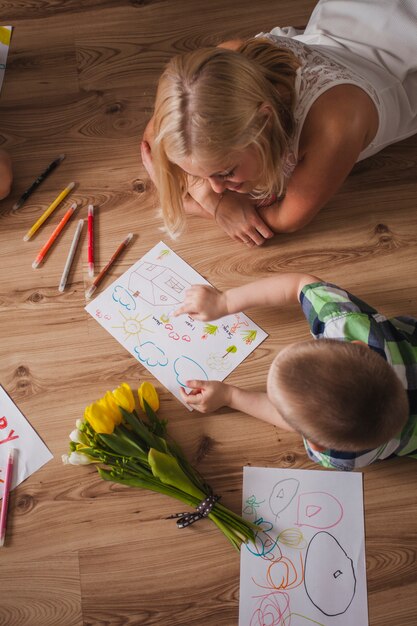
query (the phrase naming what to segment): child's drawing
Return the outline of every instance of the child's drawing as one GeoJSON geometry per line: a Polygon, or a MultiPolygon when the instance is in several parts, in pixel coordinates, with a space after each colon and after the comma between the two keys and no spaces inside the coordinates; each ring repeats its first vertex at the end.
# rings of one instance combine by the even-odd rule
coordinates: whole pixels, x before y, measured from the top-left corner
{"type": "Polygon", "coordinates": [[[112,299],[117,303],[119,303],[129,311],[134,311],[136,308],[136,303],[132,295],[123,287],[119,285],[116,285],[113,290],[112,299]]]}
{"type": "Polygon", "coordinates": [[[208,358],[206,362],[207,366],[212,370],[217,371],[230,371],[233,367],[233,358],[231,355],[237,353],[237,348],[234,346],[230,346],[223,354],[219,354],[211,353],[208,358]]]}
{"type": "Polygon", "coordinates": [[[331,494],[323,492],[312,492],[308,493],[303,493],[298,496],[297,509],[297,517],[296,526],[309,526],[313,528],[322,530],[331,528],[337,525],[343,517],[343,507],[339,500],[331,494]]]}
{"type": "Polygon", "coordinates": [[[269,507],[275,517],[275,519],[279,517],[279,514],[289,506],[297,493],[299,488],[299,481],[294,478],[289,478],[278,482],[273,488],[269,500],[269,507]]]}
{"type": "Polygon", "coordinates": [[[186,384],[187,380],[195,379],[200,380],[208,380],[207,374],[200,364],[190,358],[186,356],[181,356],[176,359],[173,366],[174,368],[177,383],[183,387],[188,388],[186,384]]]}
{"type": "Polygon", "coordinates": [[[135,337],[138,342],[140,339],[140,333],[145,332],[153,332],[152,330],[143,325],[143,322],[152,316],[150,314],[146,316],[139,320],[139,315],[128,317],[123,311],[119,311],[123,319],[122,325],[118,326],[113,326],[114,329],[122,329],[124,336],[125,340],[127,340],[131,337],[135,337]]]}
{"type": "Polygon", "coordinates": [[[203,339],[207,339],[210,335],[213,336],[217,334],[219,326],[214,324],[209,323],[205,323],[204,326],[204,333],[201,338],[203,339]]]}
{"type": "Polygon", "coordinates": [[[162,265],[146,262],[142,262],[129,276],[128,288],[133,293],[134,297],[138,297],[150,304],[154,306],[167,306],[178,305],[183,301],[185,290],[191,286],[188,282],[171,269],[162,265]]]}
{"type": "Polygon", "coordinates": [[[354,598],[356,587],[356,580],[353,562],[334,536],[326,532],[319,532],[310,540],[305,557],[305,565],[304,584],[306,592],[310,600],[324,615],[331,616],[341,615],[347,611],[354,598]],[[327,590],[325,594],[321,588],[321,584],[327,590]],[[319,579],[320,586],[316,585],[319,579]]]}
{"type": "Polygon", "coordinates": [[[168,359],[165,354],[164,350],[155,345],[155,342],[148,341],[134,347],[134,351],[137,357],[141,362],[149,367],[154,367],[158,366],[165,367],[168,363],[168,359]]]}
{"type": "Polygon", "coordinates": [[[0,385],[0,498],[3,498],[3,486],[7,460],[10,448],[15,448],[15,465],[12,480],[12,489],[18,485],[29,476],[40,468],[53,457],[49,450],[4,389],[0,385]]]}
{"type": "Polygon", "coordinates": [[[244,467],[243,515],[259,526],[255,546],[248,544],[241,552],[241,572],[239,626],[352,626],[368,624],[367,607],[362,482],[362,474],[281,469],[244,467]]]}
{"type": "Polygon", "coordinates": [[[87,305],[86,310],[121,344],[132,354],[139,366],[144,366],[181,401],[180,387],[185,387],[185,381],[193,379],[222,380],[240,364],[266,338],[267,334],[243,313],[226,316],[212,323],[199,321],[187,314],[176,317],[174,314],[184,299],[187,288],[194,284],[208,284],[206,280],[161,241],[149,251],[112,284],[87,305]],[[241,330],[255,333],[251,342],[242,341],[241,330]]]}

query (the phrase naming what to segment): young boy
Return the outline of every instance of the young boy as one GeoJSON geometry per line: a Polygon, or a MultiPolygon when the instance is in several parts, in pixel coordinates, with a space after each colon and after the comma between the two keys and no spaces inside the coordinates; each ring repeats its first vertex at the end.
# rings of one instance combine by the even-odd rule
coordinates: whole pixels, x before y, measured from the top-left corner
{"type": "Polygon", "coordinates": [[[343,470],[351,470],[394,455],[417,454],[417,319],[402,317],[387,319],[367,304],[335,285],[322,281],[313,275],[291,273],[278,275],[223,292],[204,285],[196,285],[187,291],[185,300],[174,315],[187,313],[198,320],[211,320],[255,306],[281,306],[299,301],[314,339],[287,346],[275,358],[269,370],[266,393],[248,391],[222,382],[191,380],[186,383],[193,391],[188,395],[181,389],[183,400],[199,412],[208,413],[225,406],[242,411],[288,431],[297,431],[303,436],[305,448],[310,459],[325,466],[343,470]]]}

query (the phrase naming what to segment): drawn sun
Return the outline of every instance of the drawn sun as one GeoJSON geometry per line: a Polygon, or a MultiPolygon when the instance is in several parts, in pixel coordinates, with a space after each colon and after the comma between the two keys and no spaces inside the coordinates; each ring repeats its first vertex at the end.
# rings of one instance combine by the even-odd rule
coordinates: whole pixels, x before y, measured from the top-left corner
{"type": "Polygon", "coordinates": [[[125,315],[123,311],[119,311],[124,320],[121,326],[113,326],[113,328],[121,328],[125,335],[125,340],[132,336],[136,337],[139,342],[140,338],[140,333],[144,331],[149,332],[154,332],[147,328],[142,323],[152,315],[148,315],[140,320],[138,315],[130,317],[127,315],[125,315]]]}

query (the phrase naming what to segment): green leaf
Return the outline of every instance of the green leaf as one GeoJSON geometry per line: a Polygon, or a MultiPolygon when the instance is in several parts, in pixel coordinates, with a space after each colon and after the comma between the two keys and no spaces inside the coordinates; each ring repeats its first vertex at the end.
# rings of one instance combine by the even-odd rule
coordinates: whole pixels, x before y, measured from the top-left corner
{"type": "Polygon", "coordinates": [[[166,433],[166,424],[167,424],[166,420],[160,420],[156,413],[143,397],[144,407],[145,405],[146,414],[150,422],[151,426],[151,430],[158,436],[164,436],[166,433]]]}
{"type": "Polygon", "coordinates": [[[133,441],[124,436],[118,429],[116,426],[114,434],[98,434],[97,439],[104,443],[109,449],[123,456],[145,459],[146,457],[146,452],[133,441]]]}
{"type": "Polygon", "coordinates": [[[151,448],[148,455],[148,461],[154,476],[158,478],[161,482],[175,487],[180,490],[201,500],[205,499],[206,494],[195,486],[194,484],[184,472],[178,463],[177,459],[167,454],[151,448]]]}
{"type": "Polygon", "coordinates": [[[155,448],[164,452],[168,452],[166,441],[162,438],[151,432],[150,427],[134,414],[128,412],[121,408],[122,415],[125,421],[131,426],[133,431],[139,438],[141,447],[148,452],[150,448],[155,448]]]}

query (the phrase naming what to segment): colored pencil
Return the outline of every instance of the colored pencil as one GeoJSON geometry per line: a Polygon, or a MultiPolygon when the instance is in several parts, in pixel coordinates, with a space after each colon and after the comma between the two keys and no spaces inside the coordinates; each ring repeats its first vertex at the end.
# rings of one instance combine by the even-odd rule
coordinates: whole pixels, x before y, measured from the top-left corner
{"type": "Polygon", "coordinates": [[[1,548],[4,544],[6,533],[7,519],[7,515],[8,505],[12,479],[14,462],[14,453],[15,451],[12,447],[9,451],[4,482],[3,496],[2,501],[0,516],[0,546],[1,548]]]}
{"type": "Polygon", "coordinates": [[[75,187],[75,182],[71,182],[58,196],[41,216],[34,224],[29,230],[23,238],[27,242],[52,213],[71,191],[75,187]]]}
{"type": "Polygon", "coordinates": [[[12,209],[13,211],[19,209],[29,197],[37,188],[57,166],[62,162],[65,157],[65,154],[61,154],[47,166],[47,167],[35,180],[32,184],[21,196],[17,202],[13,205],[12,209]]]}
{"type": "Polygon", "coordinates": [[[85,220],[80,219],[77,226],[70,248],[58,289],[61,293],[64,291],[67,281],[68,277],[78,244],[78,243],[83,226],[85,220]]]}
{"type": "Polygon", "coordinates": [[[90,287],[86,292],[86,298],[90,299],[96,290],[98,285],[126,246],[130,243],[133,237],[133,233],[129,233],[122,243],[118,247],[110,259],[97,276],[90,287]]]}
{"type": "Polygon", "coordinates": [[[88,271],[90,278],[94,277],[94,216],[94,207],[91,203],[88,207],[88,267],[88,271]]]}
{"type": "Polygon", "coordinates": [[[36,269],[44,259],[46,255],[54,243],[77,208],[78,204],[74,202],[67,211],[61,220],[52,233],[47,241],[41,249],[32,264],[33,269],[36,269]]]}

